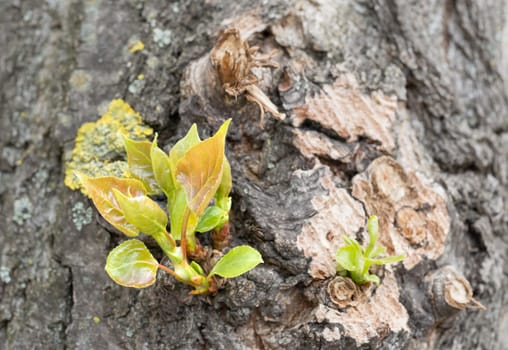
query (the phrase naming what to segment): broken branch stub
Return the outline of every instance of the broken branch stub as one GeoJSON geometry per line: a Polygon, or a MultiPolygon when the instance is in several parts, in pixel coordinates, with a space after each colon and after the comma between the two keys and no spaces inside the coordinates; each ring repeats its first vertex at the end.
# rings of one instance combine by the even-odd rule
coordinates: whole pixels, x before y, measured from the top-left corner
{"type": "Polygon", "coordinates": [[[256,67],[269,67],[278,68],[278,63],[272,59],[273,53],[266,56],[262,56],[258,54],[259,47],[250,47],[248,43],[241,38],[239,30],[235,28],[229,28],[223,32],[210,54],[211,61],[217,72],[223,88],[226,93],[236,98],[241,94],[246,93],[247,100],[257,103],[260,108],[262,125],[265,111],[269,112],[277,118],[283,120],[286,116],[278,112],[277,108],[265,94],[257,87],[258,80],[257,76],[253,73],[252,69],[256,67]]]}
{"type": "Polygon", "coordinates": [[[262,55],[258,53],[259,47],[250,47],[246,40],[242,39],[239,30],[235,28],[230,28],[223,31],[214,47],[209,54],[194,62],[189,66],[184,74],[182,85],[182,94],[189,100],[183,106],[192,109],[197,97],[200,101],[200,107],[210,114],[224,114],[224,110],[238,103],[238,97],[245,96],[246,100],[257,104],[260,109],[260,118],[262,127],[265,112],[269,112],[279,120],[283,120],[286,116],[279,112],[275,105],[258,85],[259,81],[258,77],[254,74],[253,69],[259,67],[269,67],[276,68],[280,65],[273,58],[273,53],[262,55]]]}
{"type": "Polygon", "coordinates": [[[449,318],[455,315],[461,310],[467,308],[479,309],[486,310],[483,305],[473,298],[473,291],[469,281],[462,276],[454,267],[449,265],[441,268],[426,277],[426,281],[428,285],[428,291],[433,307],[434,314],[438,321],[449,318]]]}

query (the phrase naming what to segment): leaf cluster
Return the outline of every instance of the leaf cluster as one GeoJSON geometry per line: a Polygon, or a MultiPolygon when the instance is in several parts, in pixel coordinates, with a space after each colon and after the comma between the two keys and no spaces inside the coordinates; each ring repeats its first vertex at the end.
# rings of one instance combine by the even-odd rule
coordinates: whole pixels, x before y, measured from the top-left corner
{"type": "Polygon", "coordinates": [[[239,246],[230,250],[206,273],[196,261],[189,261],[189,257],[198,256],[201,248],[195,232],[220,231],[228,224],[231,201],[230,192],[232,187],[231,168],[224,153],[226,133],[231,120],[227,120],[213,136],[203,141],[199,138],[196,125],[192,126],[186,135],[172,147],[168,154],[157,146],[157,136],[152,142],[131,140],[128,136],[123,137],[131,178],[103,177],[91,178],[81,174],[76,174],[101,215],[114,227],[129,237],[134,237],[143,233],[155,239],[172,264],[172,268],[159,264],[141,240],[131,239],[122,243],[111,251],[107,259],[106,271],[115,282],[123,286],[139,288],[147,287],[155,282],[157,270],[161,269],[171,274],[178,280],[195,288],[192,294],[202,294],[216,291],[215,275],[230,279],[243,274],[263,262],[260,253],[248,246],[239,246]],[[163,194],[167,200],[167,210],[162,209],[150,196],[163,194]]]}
{"type": "Polygon", "coordinates": [[[401,261],[406,257],[403,255],[392,256],[380,258],[379,256],[384,254],[387,250],[384,246],[377,244],[379,233],[378,217],[374,215],[369,217],[367,226],[369,237],[369,242],[366,248],[363,248],[358,241],[353,238],[348,237],[344,237],[345,246],[339,248],[336,254],[337,272],[344,276],[349,275],[354,282],[360,285],[365,283],[372,282],[380,285],[380,279],[377,275],[368,273],[371,265],[383,265],[401,261]]]}

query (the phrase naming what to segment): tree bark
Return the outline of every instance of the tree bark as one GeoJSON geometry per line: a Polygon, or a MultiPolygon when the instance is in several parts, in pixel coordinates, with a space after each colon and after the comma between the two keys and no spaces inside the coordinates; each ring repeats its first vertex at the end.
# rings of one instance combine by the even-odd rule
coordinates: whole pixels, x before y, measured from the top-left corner
{"type": "Polygon", "coordinates": [[[507,187],[508,183],[508,2],[460,0],[409,2],[404,0],[346,1],[179,1],[18,1],[0,2],[0,255],[0,349],[502,349],[508,341],[507,263],[508,247],[507,187]],[[76,132],[84,122],[95,121],[113,98],[124,98],[159,134],[158,144],[169,148],[195,121],[203,137],[210,136],[227,117],[234,118],[226,149],[233,169],[232,245],[249,244],[261,251],[266,262],[242,277],[230,280],[214,297],[188,297],[189,290],[161,273],[155,286],[137,291],[114,284],[103,270],[108,251],[124,239],[101,221],[92,205],[82,194],[64,187],[65,162],[73,149],[76,132]],[[206,62],[221,30],[235,26],[247,42],[278,62],[279,68],[255,67],[260,87],[287,118],[280,120],[267,113],[261,129],[259,106],[241,94],[235,99],[222,92],[212,96],[203,87],[217,88],[217,81],[191,74],[200,62],[206,62]],[[335,303],[343,286],[335,277],[334,253],[346,234],[365,241],[366,218],[374,213],[380,217],[381,240],[391,254],[407,254],[405,262],[379,270],[381,286],[364,288],[355,304],[342,308],[335,303]],[[145,49],[132,53],[128,46],[140,39],[145,49]]]}

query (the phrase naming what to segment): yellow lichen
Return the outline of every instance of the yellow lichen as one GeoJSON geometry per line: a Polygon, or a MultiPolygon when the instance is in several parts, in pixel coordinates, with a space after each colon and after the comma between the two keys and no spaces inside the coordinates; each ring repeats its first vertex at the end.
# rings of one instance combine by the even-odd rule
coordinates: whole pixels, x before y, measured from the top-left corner
{"type": "Polygon", "coordinates": [[[144,43],[142,41],[138,40],[137,41],[129,45],[129,50],[132,54],[133,53],[140,51],[144,49],[144,43]]]}
{"type": "Polygon", "coordinates": [[[115,99],[109,104],[107,112],[97,121],[83,124],[78,131],[75,141],[75,146],[70,160],[66,162],[65,185],[74,190],[79,189],[86,194],[75,174],[76,171],[91,177],[107,176],[128,177],[128,168],[121,134],[124,134],[135,140],[142,140],[153,134],[153,129],[143,124],[140,114],[134,111],[127,103],[120,99],[115,99]]]}

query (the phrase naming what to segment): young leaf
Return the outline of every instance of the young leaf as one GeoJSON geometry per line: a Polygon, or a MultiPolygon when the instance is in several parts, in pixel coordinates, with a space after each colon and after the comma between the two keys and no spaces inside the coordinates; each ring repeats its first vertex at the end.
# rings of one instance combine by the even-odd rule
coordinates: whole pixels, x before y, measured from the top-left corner
{"type": "Polygon", "coordinates": [[[173,199],[174,193],[174,186],[171,174],[169,156],[162,150],[157,146],[157,135],[151,145],[150,155],[154,177],[156,181],[168,199],[168,200],[173,199]]]}
{"type": "Polygon", "coordinates": [[[347,245],[352,247],[356,250],[356,254],[358,254],[358,256],[361,256],[363,251],[363,249],[361,245],[354,239],[346,236],[342,238],[346,244],[347,245]]]}
{"type": "Polygon", "coordinates": [[[232,201],[231,197],[227,197],[217,198],[216,196],[216,205],[227,213],[231,210],[231,207],[232,201]]]}
{"type": "Polygon", "coordinates": [[[189,207],[194,213],[198,217],[202,214],[215,194],[221,182],[223,173],[225,139],[228,127],[232,119],[228,119],[220,128],[215,135],[206,140],[199,143],[189,149],[177,164],[176,173],[177,180],[185,190],[189,207]]]}
{"type": "Polygon", "coordinates": [[[194,270],[195,271],[200,275],[205,276],[204,272],[202,268],[199,264],[194,261],[191,261],[190,265],[194,270]]]}
{"type": "Polygon", "coordinates": [[[367,274],[363,276],[363,282],[372,282],[377,284],[375,285],[379,285],[380,283],[380,279],[377,275],[371,274],[367,274]]]}
{"type": "Polygon", "coordinates": [[[203,233],[210,231],[216,227],[224,224],[228,219],[228,212],[216,206],[209,206],[205,211],[201,217],[200,217],[195,231],[203,233]]]}
{"type": "Polygon", "coordinates": [[[122,243],[111,251],[108,256],[105,269],[108,274],[117,284],[128,287],[141,288],[149,286],[155,282],[158,267],[158,263],[146,247],[143,242],[136,239],[132,239],[122,243]]]}
{"type": "Polygon", "coordinates": [[[127,196],[116,189],[112,189],[120,207],[124,212],[126,220],[140,231],[148,235],[154,236],[165,232],[168,220],[165,212],[161,209],[157,203],[145,195],[137,196],[127,196]]]}
{"type": "Polygon", "coordinates": [[[339,267],[346,270],[351,271],[355,271],[359,266],[359,259],[360,257],[356,248],[347,244],[346,246],[339,248],[336,254],[336,261],[339,267]]]}
{"type": "MultiPolygon", "coordinates": [[[[182,231],[184,217],[184,213],[187,207],[187,199],[184,190],[180,188],[176,191],[174,203],[170,204],[169,212],[170,210],[171,234],[175,240],[180,240],[182,231]]],[[[187,234],[194,232],[197,224],[198,220],[197,216],[190,210],[189,217],[187,223],[187,234]]]]}
{"type": "Polygon", "coordinates": [[[367,254],[365,254],[366,258],[374,258],[380,255],[385,253],[386,252],[386,248],[385,247],[381,245],[377,245],[370,253],[368,257],[367,254]]]}
{"type": "Polygon", "coordinates": [[[232,187],[232,182],[231,167],[229,162],[227,158],[225,157],[224,156],[223,173],[221,181],[221,182],[215,196],[218,200],[228,197],[231,191],[232,187]]]}
{"type": "Polygon", "coordinates": [[[141,182],[135,179],[124,179],[113,177],[90,178],[83,175],[77,174],[83,186],[101,215],[104,219],[121,232],[130,237],[137,236],[139,232],[137,228],[127,221],[123,210],[120,206],[112,190],[115,189],[122,194],[130,196],[143,196],[146,190],[141,182]]]}
{"type": "Polygon", "coordinates": [[[160,193],[160,188],[156,180],[152,167],[151,153],[152,143],[148,141],[137,141],[130,139],[126,136],[122,135],[123,137],[130,173],[136,178],[143,182],[143,183],[148,190],[149,194],[155,194],[160,193]]]}
{"type": "Polygon", "coordinates": [[[401,261],[405,258],[405,255],[399,255],[395,256],[391,256],[382,258],[374,259],[365,259],[367,263],[368,261],[371,265],[373,264],[378,265],[382,265],[389,264],[401,261]]]}
{"type": "Polygon", "coordinates": [[[214,275],[218,275],[225,278],[233,278],[243,274],[252,269],[260,263],[264,263],[261,254],[255,249],[249,246],[244,245],[233,248],[220,259],[210,272],[208,278],[214,275]]]}
{"type": "Polygon", "coordinates": [[[198,134],[196,124],[193,124],[185,136],[181,139],[174,145],[170,151],[169,156],[170,170],[174,185],[178,186],[176,179],[176,169],[178,161],[180,160],[191,147],[197,144],[201,141],[198,134]]]}
{"type": "Polygon", "coordinates": [[[376,245],[377,244],[378,236],[379,225],[377,216],[373,215],[369,217],[367,225],[369,236],[369,243],[365,251],[365,256],[370,257],[374,256],[373,254],[372,256],[372,251],[376,245]]]}

